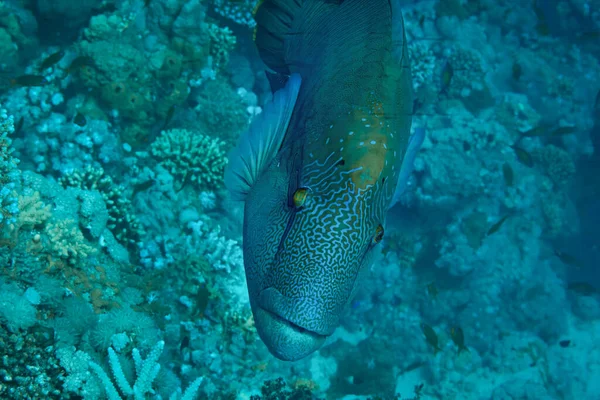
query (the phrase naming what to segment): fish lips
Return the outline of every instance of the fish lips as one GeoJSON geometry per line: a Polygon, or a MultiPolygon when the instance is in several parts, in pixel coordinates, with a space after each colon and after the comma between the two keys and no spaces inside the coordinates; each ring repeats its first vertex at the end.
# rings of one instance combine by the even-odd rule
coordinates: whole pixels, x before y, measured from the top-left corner
{"type": "Polygon", "coordinates": [[[261,292],[258,303],[253,309],[255,326],[259,335],[271,353],[276,357],[285,361],[295,361],[303,358],[318,350],[325,342],[328,336],[334,331],[335,327],[324,330],[315,331],[304,327],[309,325],[301,323],[299,318],[294,318],[293,300],[287,298],[274,288],[270,288],[261,292]]]}
{"type": "Polygon", "coordinates": [[[304,330],[322,336],[328,336],[334,333],[340,322],[339,317],[325,310],[325,307],[319,301],[312,298],[304,298],[296,299],[285,296],[280,291],[273,287],[261,290],[258,300],[258,305],[264,310],[273,314],[288,323],[295,328],[300,331],[304,330]]]}

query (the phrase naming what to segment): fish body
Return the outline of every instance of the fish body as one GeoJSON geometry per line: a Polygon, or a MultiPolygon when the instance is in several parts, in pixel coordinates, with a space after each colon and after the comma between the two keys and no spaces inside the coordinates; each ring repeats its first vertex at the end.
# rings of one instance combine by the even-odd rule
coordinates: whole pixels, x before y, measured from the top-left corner
{"type": "Polygon", "coordinates": [[[435,283],[432,282],[427,285],[427,291],[429,296],[433,299],[435,299],[437,296],[439,292],[437,287],[435,283]]]}
{"type": "Polygon", "coordinates": [[[451,337],[453,341],[458,348],[458,354],[459,354],[464,350],[468,352],[470,352],[468,348],[465,346],[464,333],[461,327],[452,327],[450,331],[451,337]]]}
{"type": "Polygon", "coordinates": [[[46,78],[40,75],[33,75],[27,74],[29,75],[24,75],[11,79],[11,86],[32,87],[37,87],[44,86],[48,84],[46,78]]]}
{"type": "Polygon", "coordinates": [[[505,216],[491,226],[486,235],[489,236],[499,231],[502,226],[506,220],[507,220],[510,215],[505,215],[505,216]]]}
{"type": "Polygon", "coordinates": [[[68,75],[79,69],[80,69],[86,66],[90,66],[94,65],[94,61],[92,57],[86,56],[78,56],[73,60],[69,66],[66,71],[68,75]]]}
{"type": "Polygon", "coordinates": [[[60,50],[48,56],[47,58],[43,60],[40,66],[40,71],[43,71],[53,66],[59,62],[64,56],[65,54],[63,50],[60,50]]]}
{"type": "Polygon", "coordinates": [[[582,261],[576,257],[564,252],[554,249],[554,253],[560,260],[560,261],[566,265],[573,267],[577,269],[582,269],[584,265],[582,261]]]}
{"type": "Polygon", "coordinates": [[[438,337],[436,333],[432,327],[422,322],[421,327],[421,328],[426,340],[431,347],[432,347],[434,351],[434,355],[436,355],[441,350],[439,346],[438,339],[438,337]]]}
{"type": "Polygon", "coordinates": [[[444,66],[442,70],[441,79],[441,89],[440,94],[444,93],[448,93],[447,92],[450,86],[454,73],[454,69],[452,65],[449,61],[447,61],[444,66]]]}
{"type": "Polygon", "coordinates": [[[512,168],[509,163],[504,163],[503,166],[503,173],[504,179],[506,186],[513,186],[514,180],[514,172],[512,168]]]}
{"type": "Polygon", "coordinates": [[[529,152],[522,148],[516,145],[514,145],[510,147],[512,147],[514,151],[518,161],[524,165],[530,168],[534,166],[534,163],[533,158],[529,152]]]}
{"type": "Polygon", "coordinates": [[[340,324],[341,314],[351,301],[360,281],[359,276],[370,263],[373,250],[384,237],[386,212],[405,187],[416,154],[423,140],[424,129],[419,129],[410,137],[412,99],[409,62],[402,18],[395,0],[346,0],[342,2],[263,0],[255,14],[257,25],[255,40],[260,56],[268,67],[273,97],[255,119],[230,156],[225,178],[233,197],[245,202],[243,237],[244,259],[249,295],[257,332],[273,355],[284,360],[298,360],[317,350],[340,324]]]}
{"type": "Polygon", "coordinates": [[[73,123],[81,127],[84,127],[87,123],[87,121],[84,115],[78,112],[77,113],[73,119],[73,123]]]}
{"type": "Polygon", "coordinates": [[[598,289],[586,282],[582,282],[576,281],[578,282],[570,282],[567,286],[568,290],[570,290],[585,296],[592,296],[598,293],[598,289]]]}

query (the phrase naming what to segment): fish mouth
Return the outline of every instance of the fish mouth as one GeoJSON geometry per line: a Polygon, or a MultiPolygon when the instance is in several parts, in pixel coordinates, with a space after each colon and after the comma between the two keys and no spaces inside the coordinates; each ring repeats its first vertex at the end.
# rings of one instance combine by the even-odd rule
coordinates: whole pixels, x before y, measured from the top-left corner
{"type": "Polygon", "coordinates": [[[270,287],[260,292],[257,305],[265,311],[276,317],[296,331],[326,337],[332,335],[339,323],[339,317],[333,315],[324,310],[324,307],[312,298],[294,299],[284,295],[274,287],[270,287]]]}
{"type": "Polygon", "coordinates": [[[254,312],[255,325],[259,335],[271,353],[276,357],[285,361],[295,361],[304,358],[317,350],[325,343],[327,336],[306,329],[288,320],[273,312],[269,311],[262,307],[255,307],[254,312]]]}

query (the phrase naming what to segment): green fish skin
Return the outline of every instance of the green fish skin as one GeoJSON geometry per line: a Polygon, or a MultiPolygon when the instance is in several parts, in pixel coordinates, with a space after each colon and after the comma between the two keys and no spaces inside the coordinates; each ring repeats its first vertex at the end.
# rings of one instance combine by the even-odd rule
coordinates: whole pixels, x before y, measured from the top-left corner
{"type": "Polygon", "coordinates": [[[340,324],[340,317],[352,299],[363,271],[368,270],[374,250],[383,238],[386,214],[405,187],[415,157],[424,137],[424,127],[410,136],[412,99],[408,54],[399,0],[356,0],[334,1],[312,0],[263,0],[255,13],[256,24],[255,41],[262,59],[269,68],[268,76],[274,93],[272,100],[255,119],[230,156],[225,180],[233,198],[244,201],[243,251],[249,296],[257,332],[272,354],[282,360],[299,360],[319,349],[340,324]]]}

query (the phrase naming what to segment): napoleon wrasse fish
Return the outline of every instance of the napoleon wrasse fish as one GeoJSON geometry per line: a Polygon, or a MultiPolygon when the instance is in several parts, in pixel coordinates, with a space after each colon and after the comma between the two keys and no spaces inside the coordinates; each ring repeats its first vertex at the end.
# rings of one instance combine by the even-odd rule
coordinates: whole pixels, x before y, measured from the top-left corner
{"type": "Polygon", "coordinates": [[[340,317],[360,282],[359,274],[370,265],[373,250],[384,236],[386,213],[405,188],[415,156],[424,138],[424,129],[418,129],[410,137],[412,100],[409,63],[402,16],[396,0],[263,0],[256,9],[255,43],[265,64],[273,95],[230,155],[225,178],[232,197],[245,202],[243,237],[244,262],[251,305],[258,333],[272,354],[283,360],[298,360],[319,349],[340,324],[340,317]]]}

